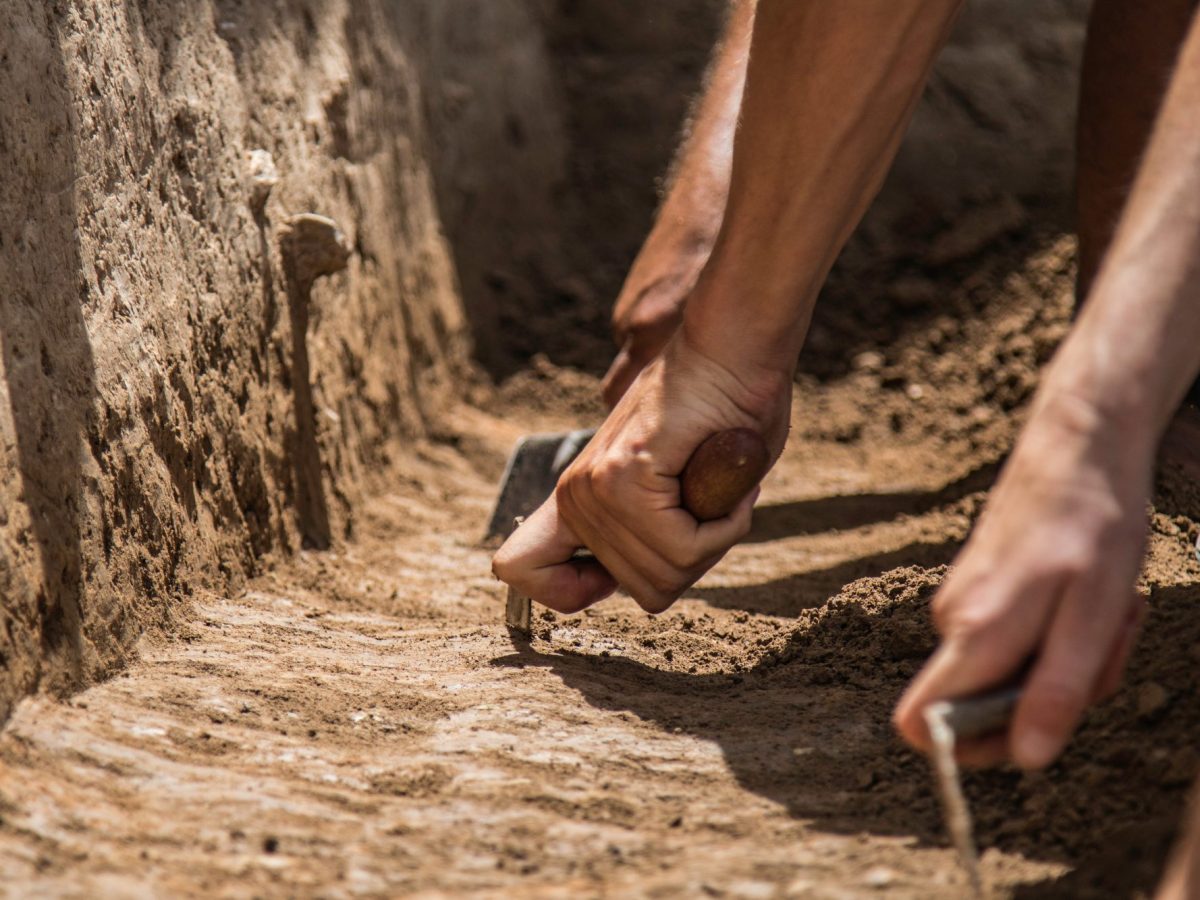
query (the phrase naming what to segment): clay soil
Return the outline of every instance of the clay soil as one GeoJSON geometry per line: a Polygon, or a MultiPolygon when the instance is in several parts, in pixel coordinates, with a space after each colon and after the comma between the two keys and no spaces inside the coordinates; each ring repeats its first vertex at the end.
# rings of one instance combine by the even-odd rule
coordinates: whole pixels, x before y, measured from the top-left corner
{"type": "MultiPolygon", "coordinates": [[[[928,767],[890,734],[888,710],[934,644],[926,605],[982,506],[1042,365],[1067,327],[1071,241],[1042,238],[974,264],[931,315],[912,310],[940,288],[913,273],[891,286],[909,327],[854,359],[847,373],[799,384],[791,446],[766,483],[752,536],[666,614],[652,619],[623,597],[571,618],[541,613],[532,644],[515,644],[501,625],[502,594],[478,540],[506,453],[518,434],[597,419],[595,378],[538,361],[498,388],[480,387],[429,442],[403,449],[363,510],[353,543],[289,560],[236,596],[201,596],[182,614],[172,637],[147,643],[126,673],[62,702],[43,695],[22,702],[0,736],[0,891],[25,896],[462,896],[964,897],[965,880],[943,835],[928,767]]],[[[1168,468],[1159,478],[1144,582],[1152,610],[1123,692],[1091,715],[1063,761],[1041,776],[1002,771],[971,775],[967,787],[979,824],[985,872],[997,897],[1139,897],[1151,889],[1196,766],[1200,569],[1193,555],[1195,501],[1187,484],[1168,468]]]]}

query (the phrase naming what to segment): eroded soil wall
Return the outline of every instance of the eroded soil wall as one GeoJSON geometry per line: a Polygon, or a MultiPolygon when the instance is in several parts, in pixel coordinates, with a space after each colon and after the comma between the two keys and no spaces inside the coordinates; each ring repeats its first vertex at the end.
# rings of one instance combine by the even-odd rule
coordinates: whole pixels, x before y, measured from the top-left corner
{"type": "Polygon", "coordinates": [[[350,533],[360,472],[383,465],[387,439],[425,432],[462,381],[468,344],[449,252],[440,231],[424,142],[419,81],[396,10],[382,0],[283,2],[148,0],[57,2],[13,0],[0,6],[0,408],[0,722],[18,696],[38,686],[66,690],[120,666],[138,634],[171,621],[173,600],[204,585],[229,589],[273,552],[326,543],[350,533]],[[305,212],[333,218],[349,253],[343,270],[306,286],[305,259],[284,259],[288,218],[305,212]]]}

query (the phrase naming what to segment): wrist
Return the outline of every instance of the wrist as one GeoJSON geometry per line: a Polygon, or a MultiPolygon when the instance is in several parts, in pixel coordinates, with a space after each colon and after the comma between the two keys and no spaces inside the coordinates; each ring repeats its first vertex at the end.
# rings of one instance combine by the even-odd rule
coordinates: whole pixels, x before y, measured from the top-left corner
{"type": "Polygon", "coordinates": [[[653,293],[664,294],[674,299],[680,307],[694,286],[710,255],[715,239],[715,227],[711,228],[699,218],[673,213],[665,207],[643,244],[629,271],[616,304],[614,318],[619,322],[646,296],[653,293]]]}
{"type": "Polygon", "coordinates": [[[1167,385],[1161,383],[1160,361],[1149,354],[1127,353],[1111,335],[1098,331],[1093,320],[1079,322],[1071,335],[1066,340],[1048,369],[1034,405],[1034,416],[1042,406],[1053,405],[1057,408],[1069,406],[1082,411],[1100,427],[1152,453],[1178,402],[1167,385]]]}
{"type": "Polygon", "coordinates": [[[736,308],[708,304],[697,301],[698,290],[694,290],[684,310],[677,336],[684,345],[729,370],[764,380],[793,380],[799,348],[788,335],[768,333],[747,324],[747,315],[736,308]]]}
{"type": "Polygon", "coordinates": [[[689,330],[685,325],[678,329],[663,354],[669,364],[687,359],[691,367],[697,365],[714,374],[715,380],[727,386],[727,394],[735,400],[739,408],[758,421],[765,422],[777,415],[780,397],[790,396],[794,374],[792,369],[766,365],[754,358],[724,352],[719,342],[713,342],[705,335],[689,330]]]}
{"type": "Polygon", "coordinates": [[[1096,402],[1090,389],[1081,391],[1077,386],[1047,380],[1035,397],[1029,420],[1022,433],[1018,449],[1044,461],[1058,454],[1065,454],[1079,463],[1090,462],[1117,482],[1131,485],[1145,481],[1152,467],[1159,434],[1147,424],[1145,415],[1096,402]]]}
{"type": "Polygon", "coordinates": [[[701,273],[685,307],[681,329],[691,344],[734,368],[746,367],[784,374],[791,381],[807,331],[815,297],[789,273],[775,274],[765,265],[756,267],[754,258],[748,255],[730,263],[730,255],[719,244],[701,273]]]}

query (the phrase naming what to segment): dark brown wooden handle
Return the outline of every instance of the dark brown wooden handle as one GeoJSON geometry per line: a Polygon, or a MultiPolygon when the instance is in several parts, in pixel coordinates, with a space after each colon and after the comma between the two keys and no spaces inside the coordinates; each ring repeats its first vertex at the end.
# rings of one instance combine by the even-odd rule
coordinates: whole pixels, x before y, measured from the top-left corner
{"type": "Polygon", "coordinates": [[[736,428],[715,433],[699,445],[687,463],[680,477],[683,507],[699,521],[708,521],[729,515],[741,501],[763,478],[769,467],[770,459],[768,450],[761,436],[749,428],[736,428]]]}

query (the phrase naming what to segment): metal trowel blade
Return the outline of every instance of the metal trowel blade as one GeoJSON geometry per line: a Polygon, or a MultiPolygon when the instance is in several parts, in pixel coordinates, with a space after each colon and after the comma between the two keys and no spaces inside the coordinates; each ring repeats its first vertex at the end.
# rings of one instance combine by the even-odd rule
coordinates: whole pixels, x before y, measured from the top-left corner
{"type": "Polygon", "coordinates": [[[497,538],[507,538],[514,528],[514,519],[527,516],[539,507],[552,493],[560,476],[594,435],[596,429],[583,429],[569,432],[531,435],[521,438],[509,457],[500,485],[499,494],[484,536],[485,543],[497,538]]]}

